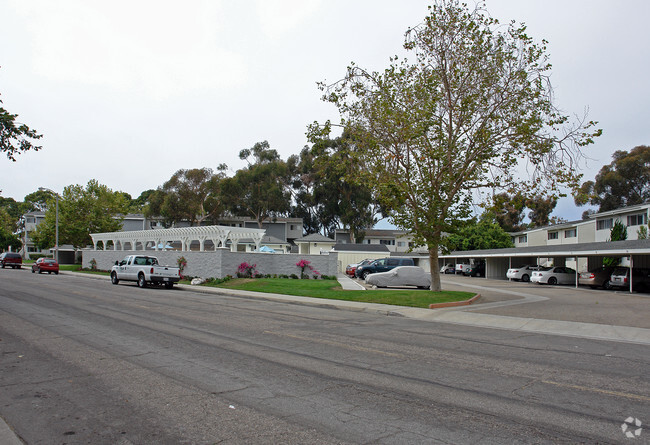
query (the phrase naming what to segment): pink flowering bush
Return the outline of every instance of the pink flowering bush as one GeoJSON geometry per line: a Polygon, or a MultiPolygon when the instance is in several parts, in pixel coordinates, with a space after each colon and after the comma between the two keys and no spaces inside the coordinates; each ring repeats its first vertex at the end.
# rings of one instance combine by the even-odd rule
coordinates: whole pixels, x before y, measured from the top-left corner
{"type": "Polygon", "coordinates": [[[237,277],[240,278],[250,278],[254,276],[260,274],[254,269],[256,268],[256,264],[250,264],[246,262],[242,262],[238,267],[237,272],[237,277]]]}
{"type": "Polygon", "coordinates": [[[303,279],[309,279],[309,277],[308,273],[305,273],[306,270],[313,271],[314,275],[312,278],[317,279],[320,274],[318,271],[314,270],[313,266],[311,266],[310,261],[303,259],[296,263],[296,264],[301,270],[301,274],[300,278],[303,279]]]}

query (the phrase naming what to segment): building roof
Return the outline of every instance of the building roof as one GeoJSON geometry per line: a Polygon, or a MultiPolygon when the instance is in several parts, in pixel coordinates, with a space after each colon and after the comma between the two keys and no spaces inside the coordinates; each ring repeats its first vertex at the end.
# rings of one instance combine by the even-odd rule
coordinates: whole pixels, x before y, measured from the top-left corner
{"type": "Polygon", "coordinates": [[[332,243],[332,244],[336,243],[336,241],[330,238],[320,234],[316,233],[312,234],[310,234],[298,239],[294,240],[295,243],[315,242],[326,243],[332,243]]]}
{"type": "Polygon", "coordinates": [[[646,255],[650,254],[650,240],[626,240],[624,241],[596,242],[556,245],[534,246],[497,249],[491,249],[467,251],[457,251],[444,255],[440,255],[441,258],[449,257],[466,258],[506,257],[557,256],[573,257],[578,256],[582,257],[593,256],[615,256],[646,255]]]}
{"type": "Polygon", "coordinates": [[[650,206],[650,203],[645,203],[643,204],[635,205],[624,207],[622,207],[615,209],[592,214],[588,217],[596,220],[596,218],[609,216],[641,210],[646,209],[650,206]]]}
{"type": "Polygon", "coordinates": [[[333,250],[339,252],[366,252],[371,253],[382,252],[390,252],[387,246],[382,244],[367,244],[345,243],[338,243],[334,245],[333,250]]]}

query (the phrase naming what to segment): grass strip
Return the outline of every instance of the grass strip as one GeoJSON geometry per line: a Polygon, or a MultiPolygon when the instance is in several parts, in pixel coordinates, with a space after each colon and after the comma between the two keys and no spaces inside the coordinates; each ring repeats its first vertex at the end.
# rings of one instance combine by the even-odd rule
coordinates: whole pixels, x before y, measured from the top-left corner
{"type": "Polygon", "coordinates": [[[356,291],[343,290],[337,280],[301,280],[264,278],[262,279],[235,279],[219,284],[205,284],[207,285],[222,288],[289,295],[360,302],[385,304],[410,307],[427,308],[433,303],[439,303],[463,301],[471,298],[476,294],[471,292],[446,291],[436,292],[418,289],[391,289],[356,291]]]}

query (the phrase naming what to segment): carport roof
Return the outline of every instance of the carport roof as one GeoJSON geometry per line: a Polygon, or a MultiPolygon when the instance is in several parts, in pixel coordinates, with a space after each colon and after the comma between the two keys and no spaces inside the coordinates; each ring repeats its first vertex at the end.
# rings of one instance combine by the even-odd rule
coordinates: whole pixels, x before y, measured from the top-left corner
{"type": "Polygon", "coordinates": [[[499,257],[564,256],[568,257],[609,256],[650,255],[650,240],[627,240],[625,241],[599,242],[523,247],[499,249],[491,249],[467,251],[456,251],[446,255],[440,255],[440,258],[478,258],[499,257]]]}

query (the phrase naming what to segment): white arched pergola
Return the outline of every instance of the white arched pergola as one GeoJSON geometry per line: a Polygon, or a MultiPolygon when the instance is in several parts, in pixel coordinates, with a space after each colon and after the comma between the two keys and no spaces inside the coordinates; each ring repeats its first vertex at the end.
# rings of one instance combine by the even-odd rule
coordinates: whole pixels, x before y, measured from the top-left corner
{"type": "Polygon", "coordinates": [[[166,246],[168,242],[181,241],[182,251],[187,251],[193,241],[198,241],[200,245],[200,251],[205,251],[205,241],[210,240],[216,248],[220,245],[224,248],[227,241],[231,241],[231,251],[237,251],[237,243],[244,239],[251,239],[255,244],[258,251],[266,229],[260,229],[233,227],[213,225],[214,226],[204,226],[164,229],[101,233],[90,234],[93,241],[93,250],[97,250],[98,243],[102,242],[105,251],[108,242],[113,242],[113,250],[125,250],[125,244],[130,244],[132,250],[138,250],[138,243],[141,251],[150,248],[161,251],[160,246],[166,246]]]}

